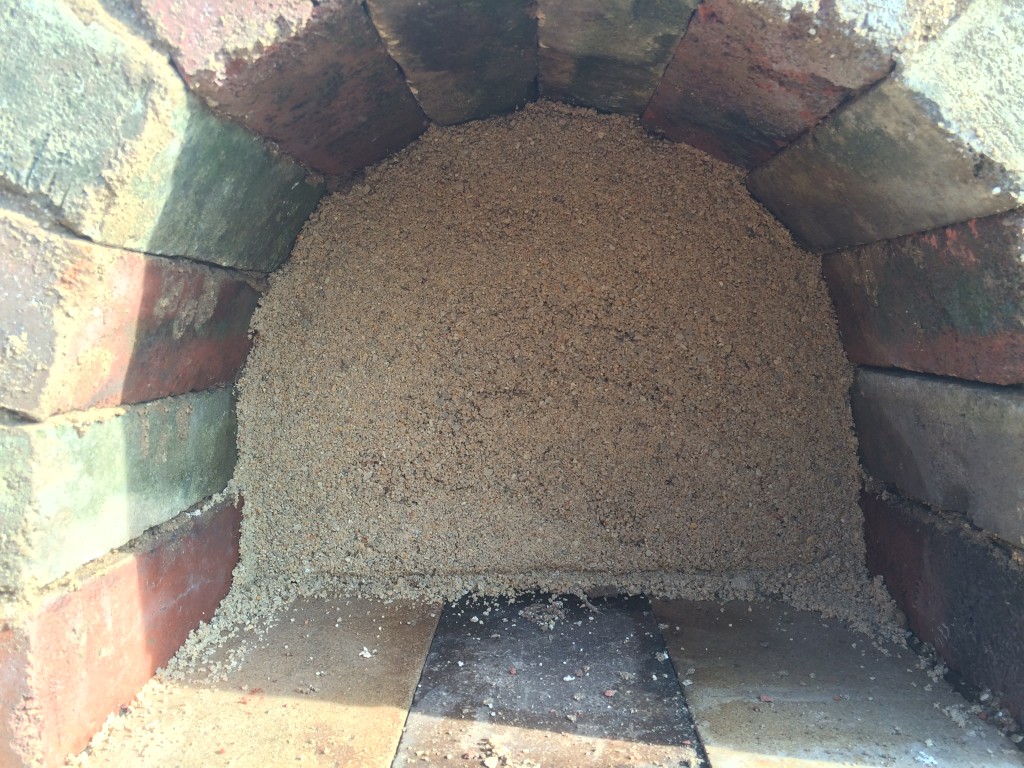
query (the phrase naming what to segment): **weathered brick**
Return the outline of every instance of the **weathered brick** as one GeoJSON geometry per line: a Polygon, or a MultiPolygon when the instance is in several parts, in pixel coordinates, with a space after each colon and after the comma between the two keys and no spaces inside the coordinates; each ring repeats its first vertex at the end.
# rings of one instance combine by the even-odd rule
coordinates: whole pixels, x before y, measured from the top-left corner
{"type": "Polygon", "coordinates": [[[0,638],[0,732],[11,735],[7,755],[0,749],[4,766],[63,766],[66,755],[80,752],[109,715],[129,703],[154,672],[170,658],[192,630],[211,615],[228,590],[237,558],[241,503],[226,502],[196,517],[185,514],[134,543],[130,551],[114,553],[75,573],[75,578],[50,590],[20,617],[9,621],[0,638]]]}
{"type": "Polygon", "coordinates": [[[373,20],[392,57],[398,62],[424,111],[431,120],[446,125],[511,111],[536,98],[537,58],[537,25],[531,2],[524,0],[493,2],[486,0],[435,0],[427,4],[417,0],[368,0],[367,4],[373,20]]]}
{"type": "Polygon", "coordinates": [[[833,4],[821,4],[816,13],[800,8],[784,8],[777,2],[752,3],[747,0],[705,0],[698,8],[642,120],[647,127],[671,139],[691,144],[721,159],[748,168],[764,162],[846,100],[887,74],[891,65],[889,51],[863,35],[855,34],[841,20],[833,4]]]}
{"type": "Polygon", "coordinates": [[[174,59],[185,80],[219,112],[231,116],[261,135],[272,139],[285,151],[312,168],[328,174],[346,174],[373,163],[407,144],[425,129],[426,120],[395,64],[388,56],[362,5],[354,0],[243,2],[239,0],[139,0],[139,4],[161,39],[171,47],[174,59]]]}
{"type": "Polygon", "coordinates": [[[1010,174],[942,127],[931,106],[897,80],[888,80],[834,115],[749,176],[748,187],[809,249],[824,252],[926,230],[982,216],[1003,212],[1016,206],[1010,174]]]}
{"type": "Polygon", "coordinates": [[[9,621],[0,622],[0,765],[13,767],[24,764],[23,756],[24,744],[18,744],[19,736],[15,728],[15,718],[22,709],[24,703],[31,695],[29,680],[27,640],[22,629],[9,621]]]}
{"type": "Polygon", "coordinates": [[[853,389],[852,404],[863,462],[868,472],[907,496],[938,508],[966,514],[975,525],[1019,547],[1024,543],[1024,390],[966,383],[914,374],[858,369],[853,389]]]}
{"type": "Polygon", "coordinates": [[[974,0],[936,39],[920,45],[903,59],[896,75],[843,108],[763,166],[756,168],[747,181],[750,190],[808,246],[822,252],[928,230],[1010,210],[1024,201],[1024,105],[1018,85],[1024,77],[1024,58],[1018,54],[1024,43],[1024,16],[1017,4],[993,0],[974,0]]]}
{"type": "Polygon", "coordinates": [[[998,384],[1024,384],[1024,212],[1014,212],[833,253],[823,258],[823,269],[833,299],[846,352],[852,362],[875,366],[900,368],[998,384]]]}
{"type": "Polygon", "coordinates": [[[892,595],[907,616],[911,630],[922,640],[933,645],[951,669],[976,688],[996,691],[1004,707],[1018,719],[1024,714],[1024,561],[1018,552],[1006,548],[990,537],[971,530],[957,516],[931,511],[910,502],[867,494],[862,498],[868,567],[872,574],[883,576],[892,595]]]}
{"type": "Polygon", "coordinates": [[[239,274],[186,261],[147,256],[95,244],[48,231],[24,217],[0,210],[0,323],[4,353],[0,358],[0,406],[37,420],[66,411],[141,402],[230,383],[245,360],[250,346],[246,328],[260,294],[239,274]]]}
{"type": "Polygon", "coordinates": [[[323,191],[306,183],[304,169],[288,159],[272,154],[258,138],[236,125],[214,117],[186,88],[167,61],[92,0],[75,0],[74,9],[55,0],[13,0],[0,16],[0,83],[5,107],[0,113],[0,177],[5,185],[49,204],[68,228],[98,242],[156,254],[181,255],[227,266],[271,270],[286,258],[297,233],[323,191]]]}
{"type": "Polygon", "coordinates": [[[71,416],[57,416],[41,424],[0,423],[0,475],[5,486],[0,494],[0,591],[17,592],[47,583],[133,539],[149,527],[164,522],[183,509],[224,488],[234,469],[236,428],[232,392],[226,387],[119,409],[97,410],[71,416]]]}
{"type": "Polygon", "coordinates": [[[1008,170],[1019,201],[1024,201],[1021,187],[1024,182],[1024,100],[1020,86],[1024,79],[1024,5],[1018,0],[972,0],[962,4],[955,21],[933,41],[908,55],[900,69],[900,79],[913,91],[932,105],[950,131],[964,140],[980,155],[1008,170]]]}
{"type": "Polygon", "coordinates": [[[540,92],[544,97],[613,112],[640,114],[651,99],[693,12],[699,0],[656,0],[644,3],[622,0],[540,0],[538,4],[540,92]]]}

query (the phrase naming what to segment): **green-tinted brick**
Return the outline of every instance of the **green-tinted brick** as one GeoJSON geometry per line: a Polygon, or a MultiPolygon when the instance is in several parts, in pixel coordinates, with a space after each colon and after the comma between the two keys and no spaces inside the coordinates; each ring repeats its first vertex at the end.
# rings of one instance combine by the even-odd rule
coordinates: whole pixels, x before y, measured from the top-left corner
{"type": "Polygon", "coordinates": [[[45,584],[129,541],[151,527],[169,519],[182,510],[223,489],[232,474],[236,456],[236,425],[232,392],[227,387],[124,408],[92,411],[29,425],[6,423],[0,429],[0,590],[12,592],[45,584]]]}
{"type": "Polygon", "coordinates": [[[270,152],[261,140],[238,126],[214,117],[185,87],[166,59],[90,0],[78,0],[74,11],[55,0],[14,0],[0,14],[0,152],[0,175],[6,185],[51,205],[65,226],[98,242],[156,254],[187,256],[218,264],[256,270],[271,270],[286,258],[296,234],[319,199],[322,189],[306,183],[304,170],[294,162],[270,152]]]}

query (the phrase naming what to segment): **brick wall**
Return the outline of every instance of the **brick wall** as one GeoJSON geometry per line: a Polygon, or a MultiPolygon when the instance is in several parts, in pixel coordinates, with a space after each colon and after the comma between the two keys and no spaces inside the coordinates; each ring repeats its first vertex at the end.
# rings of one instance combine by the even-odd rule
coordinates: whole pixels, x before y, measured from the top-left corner
{"type": "MultiPolygon", "coordinates": [[[[187,625],[208,614],[227,586],[238,509],[222,505],[207,525],[180,513],[223,488],[234,463],[232,383],[249,349],[246,329],[266,273],[279,267],[321,194],[413,140],[431,123],[450,124],[513,110],[538,96],[637,116],[651,133],[691,144],[749,171],[748,188],[808,247],[820,253],[849,358],[861,368],[853,398],[865,466],[897,501],[887,507],[867,501],[869,565],[886,576],[923,638],[938,636],[934,614],[918,609],[894,565],[902,548],[946,541],[949,519],[960,520],[991,547],[947,546],[951,573],[971,566],[1002,593],[1020,589],[1019,578],[1003,578],[998,553],[1022,544],[1021,387],[1024,382],[1024,192],[1024,57],[1024,8],[997,0],[879,5],[862,0],[813,6],[766,0],[569,0],[528,2],[299,0],[13,0],[0,14],[0,250],[0,463],[3,467],[1,585],[9,605],[0,638],[0,721],[14,748],[0,759],[58,764],[168,656],[187,625]],[[197,566],[196,556],[215,573],[162,645],[87,704],[50,695],[66,660],[88,652],[69,629],[118,599],[176,601],[174,574],[197,566]],[[170,524],[166,539],[137,538],[144,530],[170,524]]],[[[939,650],[965,675],[987,685],[985,669],[1021,648],[1020,634],[970,649],[976,635],[951,633],[939,650]]],[[[962,607],[982,585],[933,577],[934,599],[962,607]]],[[[140,635],[135,616],[112,612],[127,638],[140,635]]],[[[1009,700],[1020,703],[1019,677],[1009,700]]]]}
{"type": "Polygon", "coordinates": [[[249,351],[248,324],[268,272],[281,263],[324,189],[303,167],[242,126],[218,116],[189,89],[134,16],[115,3],[41,1],[9,3],[0,15],[0,95],[4,104],[0,143],[0,572],[0,715],[4,765],[59,765],[67,754],[81,750],[109,713],[126,703],[201,620],[207,619],[226,592],[238,552],[239,504],[227,500],[202,513],[199,504],[224,490],[236,461],[233,382],[249,351]]]}

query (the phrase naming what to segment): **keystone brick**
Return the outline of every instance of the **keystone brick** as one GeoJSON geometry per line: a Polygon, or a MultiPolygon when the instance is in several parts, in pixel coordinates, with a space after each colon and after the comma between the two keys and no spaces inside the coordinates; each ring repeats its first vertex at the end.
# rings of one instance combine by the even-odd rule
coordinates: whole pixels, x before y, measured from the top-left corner
{"type": "Polygon", "coordinates": [[[913,374],[882,372],[859,368],[852,394],[852,404],[863,462],[868,472],[911,498],[945,510],[966,514],[975,525],[1017,546],[1024,545],[1024,419],[1024,394],[1021,390],[945,380],[913,374]]]}
{"type": "Polygon", "coordinates": [[[540,90],[544,97],[613,112],[640,114],[651,100],[698,0],[657,0],[641,3],[624,0],[541,0],[538,4],[540,90]]]}
{"type": "Polygon", "coordinates": [[[944,118],[931,103],[897,80],[888,80],[842,109],[747,177],[748,188],[811,250],[823,252],[932,229],[978,217],[1004,212],[1017,206],[1015,174],[975,150],[967,141],[942,127],[944,118]]]}
{"type": "Polygon", "coordinates": [[[11,736],[0,747],[4,766],[60,766],[68,754],[80,752],[111,713],[128,704],[153,673],[168,660],[200,621],[208,620],[230,586],[232,570],[237,562],[241,503],[223,503],[195,518],[185,514],[136,542],[130,551],[115,553],[75,573],[73,581],[54,588],[36,602],[26,618],[10,620],[0,635],[0,734],[11,736]]]}
{"type": "Polygon", "coordinates": [[[0,494],[0,592],[19,592],[43,585],[133,539],[148,528],[165,521],[183,509],[224,488],[234,469],[236,428],[231,390],[223,388],[159,400],[142,405],[56,417],[38,425],[0,424],[0,474],[5,486],[0,494]]]}
{"type": "Polygon", "coordinates": [[[785,9],[775,2],[755,3],[744,0],[706,0],[698,8],[642,120],[648,128],[676,141],[686,142],[728,162],[750,168],[764,162],[852,96],[887,75],[891,65],[888,50],[872,43],[869,37],[852,33],[839,18],[833,4],[822,4],[816,14],[799,8],[785,9]]]}
{"type": "Polygon", "coordinates": [[[422,132],[427,122],[395,63],[389,57],[362,5],[354,0],[330,0],[316,4],[303,0],[215,0],[139,0],[139,5],[164,42],[171,47],[176,65],[188,83],[219,112],[233,117],[257,133],[274,140],[285,151],[311,167],[327,174],[346,174],[377,161],[407,144],[422,132]]]}
{"type": "Polygon", "coordinates": [[[537,24],[530,1],[440,0],[424,3],[419,0],[368,0],[367,4],[373,20],[392,57],[398,62],[421,106],[431,121],[448,125],[514,110],[536,97],[537,61],[537,24]]]}
{"type": "Polygon", "coordinates": [[[922,640],[933,645],[952,670],[977,689],[989,688],[996,692],[1003,706],[1019,720],[1024,711],[1024,559],[988,536],[970,530],[956,516],[934,512],[903,500],[867,495],[861,500],[865,518],[867,565],[873,575],[881,575],[898,605],[907,615],[910,628],[922,640]]]}
{"type": "Polygon", "coordinates": [[[270,271],[287,257],[295,236],[321,195],[322,188],[306,184],[302,167],[270,152],[259,139],[240,127],[214,117],[187,89],[166,60],[91,0],[77,0],[74,11],[55,0],[13,0],[0,15],[0,86],[5,104],[0,116],[0,182],[49,205],[68,228],[97,242],[156,254],[179,255],[228,266],[270,271]]]}
{"type": "Polygon", "coordinates": [[[1014,212],[834,253],[823,258],[823,268],[833,299],[845,348],[852,362],[876,366],[900,368],[998,384],[1024,384],[1024,212],[1014,212]]]}
{"type": "Polygon", "coordinates": [[[4,354],[0,358],[0,406],[37,420],[66,411],[140,402],[231,383],[249,351],[248,324],[259,295],[239,274],[191,262],[155,257],[97,245],[44,230],[26,218],[0,211],[0,324],[4,354]]]}

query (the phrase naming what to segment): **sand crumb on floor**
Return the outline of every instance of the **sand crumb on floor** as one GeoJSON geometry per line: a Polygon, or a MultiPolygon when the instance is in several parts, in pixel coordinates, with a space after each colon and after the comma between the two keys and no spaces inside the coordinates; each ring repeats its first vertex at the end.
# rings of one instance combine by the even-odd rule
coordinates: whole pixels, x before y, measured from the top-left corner
{"type": "Polygon", "coordinates": [[[253,319],[254,347],[239,385],[239,461],[234,482],[245,499],[239,588],[306,594],[344,586],[374,597],[452,598],[470,589],[492,594],[537,587],[563,592],[603,586],[674,597],[754,599],[770,595],[870,624],[889,610],[882,588],[866,577],[859,496],[860,478],[848,398],[852,372],[840,342],[818,258],[797,248],[787,231],[745,191],[742,171],[685,146],[648,138],[634,119],[541,102],[513,115],[430,131],[348,191],[326,198],[300,235],[291,260],[274,277],[253,319]]]}

